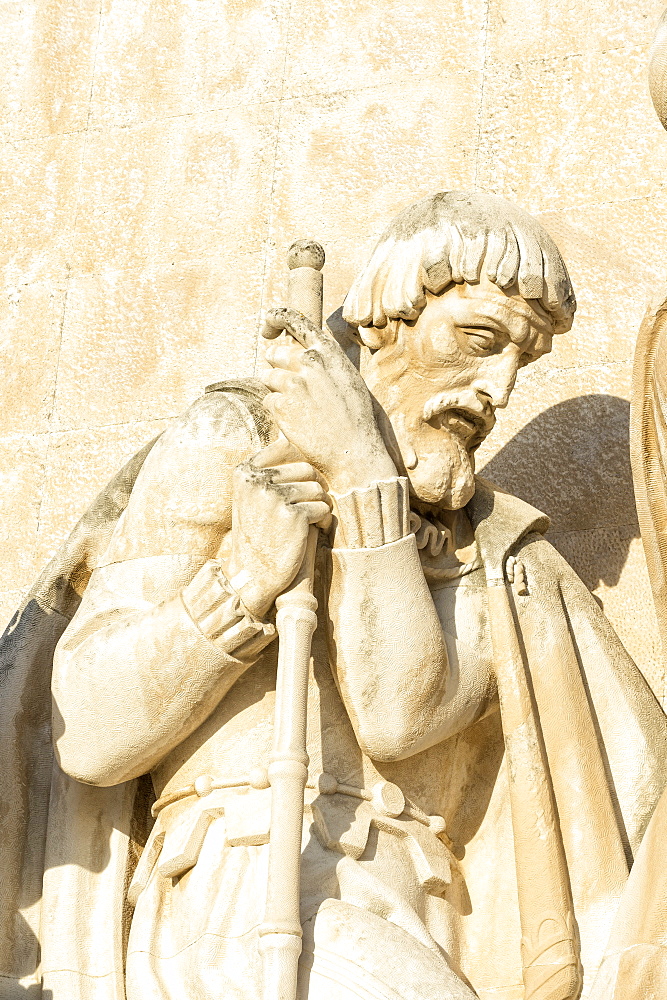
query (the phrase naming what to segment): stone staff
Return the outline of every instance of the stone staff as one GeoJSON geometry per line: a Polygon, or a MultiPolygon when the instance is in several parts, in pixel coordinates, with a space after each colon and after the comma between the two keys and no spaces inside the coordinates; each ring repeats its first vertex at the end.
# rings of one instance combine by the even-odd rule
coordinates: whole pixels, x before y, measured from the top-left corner
{"type": "MultiPolygon", "coordinates": [[[[263,1000],[295,1000],[302,931],[300,917],[300,874],[304,797],[309,761],[306,748],[306,728],[308,681],[312,637],[317,623],[317,600],[312,593],[318,529],[311,525],[303,563],[292,585],[276,601],[279,648],[276,688],[273,748],[268,771],[272,792],[270,838],[265,918],[260,930],[260,951],[263,957],[263,1000]]],[[[288,304],[320,328],[322,323],[322,269],[325,252],[320,245],[311,241],[296,241],[288,252],[288,304]]]]}

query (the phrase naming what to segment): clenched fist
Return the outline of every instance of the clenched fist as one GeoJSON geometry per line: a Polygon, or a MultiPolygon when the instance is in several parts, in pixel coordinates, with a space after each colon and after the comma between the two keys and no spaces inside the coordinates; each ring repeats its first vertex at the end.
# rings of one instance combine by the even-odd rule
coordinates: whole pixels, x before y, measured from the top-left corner
{"type": "Polygon", "coordinates": [[[331,520],[331,503],[316,469],[304,459],[283,435],[235,470],[230,555],[226,569],[231,584],[248,610],[259,617],[264,616],[278,595],[286,589],[294,578],[304,558],[309,525],[316,524],[326,529],[331,520]]]}
{"type": "Polygon", "coordinates": [[[375,420],[372,397],[363,379],[330,333],[318,329],[300,313],[289,308],[269,311],[263,336],[274,341],[266,350],[265,358],[273,370],[262,373],[262,379],[270,391],[264,401],[283,433],[323,475],[331,491],[342,494],[397,475],[396,468],[389,455],[375,420]]]}

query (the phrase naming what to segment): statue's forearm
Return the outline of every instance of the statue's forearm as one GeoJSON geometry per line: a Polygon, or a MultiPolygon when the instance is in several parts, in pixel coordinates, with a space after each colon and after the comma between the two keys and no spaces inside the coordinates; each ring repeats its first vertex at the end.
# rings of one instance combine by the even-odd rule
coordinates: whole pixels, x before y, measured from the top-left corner
{"type": "Polygon", "coordinates": [[[335,498],[338,524],[332,555],[332,575],[329,602],[335,665],[339,686],[362,749],[376,759],[392,760],[410,755],[439,722],[446,699],[449,673],[447,649],[439,618],[423,573],[414,535],[408,533],[408,487],[405,478],[378,483],[372,488],[335,498]]]}
{"type": "Polygon", "coordinates": [[[421,566],[414,537],[410,536],[376,549],[334,550],[329,606],[335,655],[335,667],[341,692],[361,747],[371,757],[381,760],[395,760],[412,754],[430,727],[432,718],[445,699],[449,672],[447,651],[442,629],[421,566]]]}
{"type": "Polygon", "coordinates": [[[481,649],[458,643],[454,636],[445,633],[423,573],[413,534],[396,542],[373,549],[333,549],[329,607],[333,668],[360,746],[372,759],[388,761],[403,759],[451,737],[472,724],[497,705],[495,683],[485,644],[481,649]]]}
{"type": "MultiPolygon", "coordinates": [[[[54,738],[60,766],[71,776],[91,784],[112,785],[148,771],[202,723],[272,635],[272,628],[247,618],[234,596],[218,580],[218,565],[209,560],[189,584],[153,608],[146,601],[141,611],[131,599],[110,601],[109,582],[101,570],[92,582],[79,612],[60,641],[54,661],[54,738]]],[[[109,567],[108,573],[120,572],[117,567],[109,567]]]]}

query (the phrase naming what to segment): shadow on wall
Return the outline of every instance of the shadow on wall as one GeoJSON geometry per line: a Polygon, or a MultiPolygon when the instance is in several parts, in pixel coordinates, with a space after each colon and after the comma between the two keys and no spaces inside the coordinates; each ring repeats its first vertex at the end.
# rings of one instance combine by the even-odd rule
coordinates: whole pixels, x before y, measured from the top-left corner
{"type": "Polygon", "coordinates": [[[591,394],[568,400],[550,408],[531,421],[480,470],[480,474],[549,515],[552,521],[548,536],[591,590],[601,583],[611,587],[617,584],[626,561],[632,539],[639,536],[629,452],[629,403],[622,398],[604,394],[591,394]]]}

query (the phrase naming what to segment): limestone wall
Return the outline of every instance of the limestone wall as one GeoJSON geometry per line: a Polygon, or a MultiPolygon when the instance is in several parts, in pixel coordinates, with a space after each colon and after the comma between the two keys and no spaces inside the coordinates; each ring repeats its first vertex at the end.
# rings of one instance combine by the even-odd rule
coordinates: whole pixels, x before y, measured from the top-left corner
{"type": "Polygon", "coordinates": [[[5,619],[107,476],[212,381],[256,369],[259,316],[284,290],[284,250],[295,237],[314,236],[327,247],[326,312],[336,310],[353,274],[390,217],[406,204],[438,189],[476,187],[502,194],[542,217],[570,266],[580,305],[573,333],[560,339],[552,355],[523,372],[512,403],[483,451],[488,475],[553,515],[553,540],[594,590],[660,696],[664,680],[633,504],[627,445],[628,396],[634,338],[652,289],[667,270],[667,139],[652,110],[645,81],[648,46],[665,0],[165,0],[0,0],[1,225],[0,611],[5,619]]]}

